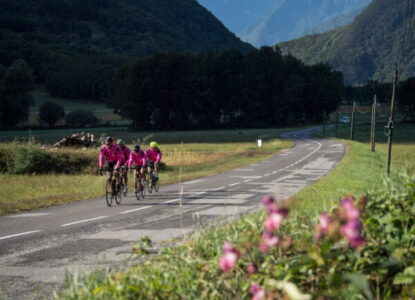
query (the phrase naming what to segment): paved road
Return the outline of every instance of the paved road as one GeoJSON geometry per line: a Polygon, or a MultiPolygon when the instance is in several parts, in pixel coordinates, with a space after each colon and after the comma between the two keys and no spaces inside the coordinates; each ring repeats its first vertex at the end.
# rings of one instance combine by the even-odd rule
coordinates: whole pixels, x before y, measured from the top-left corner
{"type": "Polygon", "coordinates": [[[312,129],[287,134],[284,136],[295,141],[295,147],[283,151],[267,160],[225,173],[182,183],[162,186],[159,193],[147,195],[146,200],[136,201],[132,194],[122,199],[121,205],[108,208],[102,198],[44,209],[16,215],[0,217],[0,285],[8,291],[0,290],[0,300],[2,292],[8,294],[10,299],[32,299],[44,295],[51,295],[51,291],[59,286],[62,282],[65,272],[86,272],[93,269],[111,266],[125,266],[132,245],[142,236],[147,235],[153,240],[156,248],[168,244],[167,240],[185,235],[207,224],[260,209],[259,199],[263,195],[272,194],[281,199],[294,194],[305,186],[318,180],[337,164],[344,155],[344,144],[332,141],[309,138],[312,129]]]}

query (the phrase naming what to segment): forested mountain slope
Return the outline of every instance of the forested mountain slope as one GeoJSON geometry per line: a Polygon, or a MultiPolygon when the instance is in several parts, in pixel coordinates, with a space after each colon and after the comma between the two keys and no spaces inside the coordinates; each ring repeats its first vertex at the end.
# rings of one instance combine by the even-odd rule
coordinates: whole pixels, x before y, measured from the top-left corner
{"type": "Polygon", "coordinates": [[[193,0],[20,0],[0,0],[0,66],[7,68],[17,59],[22,58],[31,66],[37,83],[45,83],[49,90],[58,96],[77,98],[101,99],[105,93],[107,83],[117,68],[134,58],[142,57],[159,52],[194,52],[218,49],[233,49],[246,50],[252,47],[242,42],[230,32],[208,11],[193,0]],[[88,91],[77,89],[72,83],[77,82],[81,77],[83,82],[94,80],[95,83],[87,83],[88,91]]]}
{"type": "Polygon", "coordinates": [[[269,12],[256,22],[239,34],[242,39],[256,46],[267,45],[272,45],[279,42],[289,40],[303,36],[311,31],[315,33],[321,30],[329,30],[349,23],[357,13],[367,6],[371,0],[275,0],[274,6],[269,12]],[[350,16],[346,17],[335,19],[341,16],[350,16]]]}
{"type": "MultiPolygon", "coordinates": [[[[408,30],[408,12],[407,7],[409,2],[401,0],[374,0],[350,25],[326,33],[308,36],[304,38],[278,44],[283,54],[290,53],[308,64],[313,64],[319,62],[328,62],[334,69],[343,72],[346,84],[361,84],[368,80],[391,81],[396,64],[401,71],[400,78],[404,79],[415,75],[415,51],[413,35],[411,40],[403,38],[408,30]]],[[[414,25],[413,17],[410,24],[414,25]]]]}

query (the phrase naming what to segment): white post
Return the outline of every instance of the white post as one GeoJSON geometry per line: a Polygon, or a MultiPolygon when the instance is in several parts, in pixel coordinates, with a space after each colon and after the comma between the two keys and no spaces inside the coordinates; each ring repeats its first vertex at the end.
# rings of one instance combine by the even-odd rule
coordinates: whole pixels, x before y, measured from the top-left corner
{"type": "Polygon", "coordinates": [[[262,139],[258,139],[257,141],[257,145],[260,149],[262,146],[262,139]]]}

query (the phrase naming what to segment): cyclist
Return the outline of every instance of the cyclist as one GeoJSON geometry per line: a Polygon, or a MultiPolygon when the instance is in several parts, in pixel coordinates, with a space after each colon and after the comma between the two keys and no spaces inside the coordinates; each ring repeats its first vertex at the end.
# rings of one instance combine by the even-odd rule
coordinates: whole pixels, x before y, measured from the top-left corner
{"type": "Polygon", "coordinates": [[[112,171],[115,169],[119,168],[121,164],[121,157],[118,146],[113,144],[113,138],[111,137],[106,137],[105,139],[105,143],[101,148],[99,155],[99,160],[98,162],[100,171],[102,171],[105,163],[105,159],[108,163],[108,171],[107,173],[108,177],[112,177],[112,171]]]}
{"type": "MultiPolygon", "coordinates": [[[[127,165],[126,164],[130,156],[131,150],[127,147],[122,139],[118,139],[117,142],[118,147],[121,158],[121,162],[120,167],[127,167],[127,165]]],[[[128,190],[128,178],[126,170],[125,170],[120,174],[123,176],[125,185],[124,186],[124,194],[126,194],[128,190]]]]}
{"type": "Polygon", "coordinates": [[[154,141],[150,143],[150,147],[146,150],[146,153],[148,161],[148,172],[150,175],[153,181],[158,179],[157,177],[159,165],[160,162],[162,157],[162,153],[157,142],[154,141]],[[156,172],[155,179],[152,175],[153,170],[156,172]]]}
{"type": "MultiPolygon", "coordinates": [[[[144,188],[141,179],[144,175],[146,163],[146,155],[144,151],[142,151],[140,145],[139,146],[138,144],[134,146],[133,150],[130,154],[129,159],[127,163],[128,168],[131,170],[131,168],[134,163],[136,167],[134,170],[134,175],[135,181],[138,180],[141,188],[142,189],[144,188]],[[137,172],[140,172],[141,176],[137,176],[137,172]]],[[[139,192],[136,188],[134,193],[138,193],[139,192]]],[[[134,186],[136,187],[136,182],[134,182],[134,186]]]]}

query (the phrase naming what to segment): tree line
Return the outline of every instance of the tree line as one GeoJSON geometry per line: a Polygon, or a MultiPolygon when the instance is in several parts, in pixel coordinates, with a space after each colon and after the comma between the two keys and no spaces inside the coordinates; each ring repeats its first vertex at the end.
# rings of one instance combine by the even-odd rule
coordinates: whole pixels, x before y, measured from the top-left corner
{"type": "Polygon", "coordinates": [[[267,127],[272,126],[289,125],[321,122],[326,114],[335,110],[342,98],[344,87],[341,73],[333,71],[326,63],[307,66],[291,56],[282,56],[278,48],[263,47],[245,53],[235,50],[212,51],[195,54],[157,54],[140,60],[131,66],[120,69],[112,83],[108,105],[125,118],[132,120],[135,128],[157,129],[182,129],[267,127]]]}

